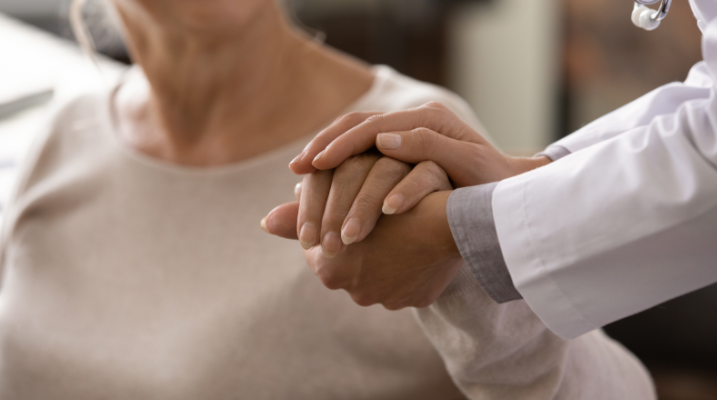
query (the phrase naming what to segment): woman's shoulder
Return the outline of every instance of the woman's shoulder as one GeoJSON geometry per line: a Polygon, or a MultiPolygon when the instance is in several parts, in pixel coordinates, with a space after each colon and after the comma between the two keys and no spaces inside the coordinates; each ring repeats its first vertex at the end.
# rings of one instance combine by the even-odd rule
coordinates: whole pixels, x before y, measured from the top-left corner
{"type": "Polygon", "coordinates": [[[88,143],[86,132],[96,126],[102,117],[99,111],[104,97],[100,92],[86,92],[59,100],[49,106],[49,117],[42,127],[34,136],[30,149],[19,156],[18,166],[12,173],[11,179],[12,185],[6,207],[2,208],[2,227],[0,227],[0,265],[4,246],[8,236],[10,227],[22,208],[23,199],[32,197],[45,187],[56,185],[67,178],[67,172],[73,168],[71,165],[82,161],[83,157],[80,150],[84,148],[87,153],[93,151],[94,144],[88,143]]]}
{"type": "Polygon", "coordinates": [[[55,164],[54,159],[68,155],[67,151],[72,148],[73,158],[82,154],[82,150],[89,150],[89,146],[96,146],[107,136],[105,131],[111,128],[111,114],[109,108],[109,95],[108,90],[99,90],[97,91],[80,93],[55,105],[47,122],[35,142],[33,152],[32,150],[23,164],[30,164],[37,163],[37,158],[43,158],[43,164],[55,164]]]}
{"type": "Polygon", "coordinates": [[[71,92],[66,91],[58,98],[53,101],[47,122],[44,126],[44,133],[37,142],[37,146],[46,146],[54,143],[53,140],[77,140],[85,136],[86,131],[108,130],[112,125],[111,98],[118,88],[134,74],[134,68],[125,68],[118,72],[114,71],[103,75],[102,79],[94,86],[71,92]]]}
{"type": "Polygon", "coordinates": [[[399,110],[407,108],[416,107],[431,101],[439,101],[452,104],[455,103],[465,103],[459,96],[444,87],[420,81],[400,73],[389,66],[381,65],[377,65],[373,67],[375,78],[374,84],[369,92],[365,95],[363,100],[367,103],[371,103],[382,106],[382,108],[399,110]]]}
{"type": "Polygon", "coordinates": [[[12,197],[9,202],[11,206],[19,197],[55,176],[66,175],[69,170],[74,170],[78,164],[86,164],[89,158],[96,158],[107,153],[106,149],[111,148],[109,139],[111,123],[108,102],[108,91],[99,90],[97,91],[80,93],[60,101],[53,105],[47,122],[36,136],[30,149],[20,161],[12,197]]]}

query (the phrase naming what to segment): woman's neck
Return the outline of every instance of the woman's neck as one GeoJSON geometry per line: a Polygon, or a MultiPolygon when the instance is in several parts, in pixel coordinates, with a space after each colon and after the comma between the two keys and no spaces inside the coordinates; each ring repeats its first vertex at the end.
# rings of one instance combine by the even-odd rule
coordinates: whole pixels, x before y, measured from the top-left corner
{"type": "Polygon", "coordinates": [[[280,11],[272,4],[239,29],[229,32],[203,32],[157,25],[136,15],[128,15],[119,10],[125,22],[127,34],[133,56],[141,66],[149,82],[149,87],[127,85],[118,94],[116,103],[121,137],[138,150],[168,161],[192,165],[215,165],[238,161],[264,152],[315,131],[339,113],[369,88],[373,79],[368,68],[322,47],[292,30],[284,20],[280,11]]]}

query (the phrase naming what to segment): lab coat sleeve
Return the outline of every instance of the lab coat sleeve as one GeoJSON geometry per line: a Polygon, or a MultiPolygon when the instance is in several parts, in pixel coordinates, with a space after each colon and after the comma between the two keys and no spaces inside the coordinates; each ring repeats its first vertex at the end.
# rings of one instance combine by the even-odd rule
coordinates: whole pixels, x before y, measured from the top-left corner
{"type": "Polygon", "coordinates": [[[685,82],[676,82],[660,87],[623,107],[598,119],[563,139],[550,145],[535,156],[545,156],[555,161],[574,152],[611,138],[630,130],[648,124],[655,116],[673,113],[679,105],[688,100],[708,97],[712,83],[705,62],[699,62],[691,69],[685,82]]]}
{"type": "Polygon", "coordinates": [[[550,155],[551,149],[555,149],[554,154],[566,155],[559,148],[566,149],[569,154],[619,135],[636,128],[648,125],[655,117],[674,113],[684,103],[691,100],[708,98],[714,85],[707,64],[703,61],[693,66],[684,82],[675,82],[660,87],[632,102],[596,120],[568,136],[549,146],[543,153],[553,159],[550,155]]]}
{"type": "MultiPolygon", "coordinates": [[[[583,136],[561,143],[570,149],[583,148],[547,166],[501,182],[493,193],[493,207],[497,233],[505,260],[516,287],[530,306],[548,327],[563,338],[571,338],[717,281],[717,136],[717,90],[713,87],[694,89],[709,92],[700,96],[687,96],[688,89],[676,86],[672,96],[664,97],[659,91],[647,97],[661,96],[675,111],[654,116],[644,125],[619,133],[620,118],[607,120],[603,131],[597,122],[583,136]]],[[[717,76],[717,19],[708,25],[703,38],[703,54],[706,61],[695,68],[712,77],[717,76]]]]}
{"type": "Polygon", "coordinates": [[[556,161],[572,153],[569,150],[560,145],[554,144],[547,148],[542,152],[535,155],[535,157],[541,156],[545,156],[552,161],[556,161]]]}

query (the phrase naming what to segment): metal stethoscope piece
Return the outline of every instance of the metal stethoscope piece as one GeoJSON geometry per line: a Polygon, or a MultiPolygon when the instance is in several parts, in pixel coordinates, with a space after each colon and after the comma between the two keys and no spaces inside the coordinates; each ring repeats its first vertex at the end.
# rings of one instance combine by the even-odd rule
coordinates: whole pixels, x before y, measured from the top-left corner
{"type": "Polygon", "coordinates": [[[649,31],[657,28],[662,20],[667,16],[672,0],[636,0],[631,17],[632,21],[636,26],[649,31]],[[647,5],[651,5],[656,3],[661,2],[657,10],[650,9],[647,5]]]}
{"type": "Polygon", "coordinates": [[[660,1],[660,5],[653,16],[650,18],[654,21],[662,21],[667,15],[671,6],[672,0],[639,0],[635,0],[636,3],[642,5],[651,5],[656,3],[660,1]]]}

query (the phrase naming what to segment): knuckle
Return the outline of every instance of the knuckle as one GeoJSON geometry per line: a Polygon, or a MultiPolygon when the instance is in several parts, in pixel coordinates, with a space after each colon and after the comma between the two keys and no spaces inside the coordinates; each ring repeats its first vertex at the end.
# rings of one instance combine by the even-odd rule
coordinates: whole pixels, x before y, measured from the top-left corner
{"type": "Polygon", "coordinates": [[[445,171],[439,165],[432,161],[424,162],[424,168],[425,170],[435,182],[440,183],[445,182],[443,181],[448,181],[448,177],[445,171]]]}
{"type": "Polygon", "coordinates": [[[340,180],[344,178],[348,174],[352,174],[361,169],[365,162],[363,159],[358,156],[351,156],[340,164],[336,169],[334,176],[334,181],[340,180]]]}
{"type": "Polygon", "coordinates": [[[402,184],[406,192],[413,194],[417,194],[422,192],[424,188],[430,186],[430,177],[425,177],[429,174],[424,174],[423,171],[418,171],[414,174],[411,174],[407,177],[402,184]]]}
{"type": "Polygon", "coordinates": [[[383,304],[384,308],[390,311],[397,311],[403,309],[401,308],[405,308],[399,303],[385,303],[387,304],[383,304]]]}
{"type": "Polygon", "coordinates": [[[383,114],[374,114],[376,115],[369,116],[369,117],[365,119],[365,122],[370,124],[374,124],[382,121],[384,117],[383,114]]]}
{"type": "Polygon", "coordinates": [[[430,172],[435,173],[439,172],[443,172],[443,170],[436,162],[432,161],[428,160],[430,161],[425,161],[421,163],[420,162],[421,167],[430,172]]]}
{"type": "Polygon", "coordinates": [[[405,163],[389,157],[383,157],[376,162],[376,168],[378,168],[380,172],[379,177],[391,177],[407,173],[410,169],[409,165],[405,163]]]}
{"type": "Polygon", "coordinates": [[[340,289],[344,287],[343,282],[336,274],[331,272],[327,271],[328,268],[321,268],[316,272],[320,280],[325,287],[331,290],[336,290],[340,289]]]}
{"type": "Polygon", "coordinates": [[[317,170],[308,175],[308,180],[304,181],[304,186],[319,187],[326,184],[331,181],[333,175],[333,171],[329,170],[317,170]]]}
{"type": "Polygon", "coordinates": [[[350,294],[352,299],[358,306],[367,307],[376,304],[374,297],[364,292],[354,292],[350,294]]]}
{"type": "Polygon", "coordinates": [[[429,129],[424,127],[418,127],[413,130],[413,135],[418,136],[419,136],[424,140],[433,140],[429,138],[431,138],[433,133],[434,132],[429,129]]]}
{"type": "Polygon", "coordinates": [[[427,128],[421,127],[422,128],[417,128],[412,131],[414,140],[417,142],[416,145],[424,150],[429,156],[435,148],[437,144],[437,137],[434,132],[427,128]]]}
{"type": "Polygon", "coordinates": [[[378,197],[374,193],[366,192],[362,192],[355,200],[352,209],[352,215],[357,215],[370,214],[371,210],[375,209],[379,205],[378,197]]]}
{"type": "Polygon", "coordinates": [[[443,104],[437,101],[430,101],[426,103],[421,107],[428,108],[430,108],[442,110],[447,110],[447,107],[443,104]]]}
{"type": "Polygon", "coordinates": [[[351,174],[364,171],[374,163],[377,156],[372,154],[363,153],[358,155],[352,156],[347,159],[338,166],[336,170],[336,174],[340,175],[348,173],[352,173],[351,174]]]}
{"type": "Polygon", "coordinates": [[[438,102],[431,102],[429,107],[427,107],[429,111],[430,117],[433,121],[440,121],[439,125],[445,128],[447,123],[447,125],[452,125],[451,121],[454,121],[455,115],[450,109],[443,104],[438,102]]]}
{"type": "Polygon", "coordinates": [[[365,119],[365,114],[358,112],[352,112],[347,114],[346,114],[337,118],[336,122],[344,126],[352,126],[356,125],[360,123],[365,119]]]}

